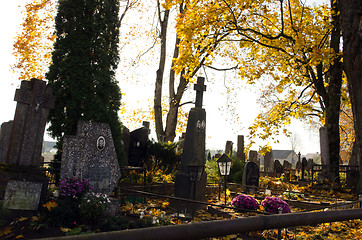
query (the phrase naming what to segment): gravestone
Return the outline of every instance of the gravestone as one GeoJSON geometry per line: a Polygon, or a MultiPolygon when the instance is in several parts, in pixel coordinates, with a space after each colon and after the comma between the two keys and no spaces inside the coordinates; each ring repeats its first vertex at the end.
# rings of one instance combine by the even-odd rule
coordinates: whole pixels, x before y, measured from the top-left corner
{"type": "Polygon", "coordinates": [[[259,180],[260,172],[259,167],[255,162],[247,161],[244,167],[242,183],[244,186],[244,190],[248,193],[254,193],[256,192],[256,188],[254,188],[259,186],[259,180]],[[256,187],[251,187],[254,186],[256,187]]]}
{"type": "Polygon", "coordinates": [[[308,163],[307,159],[304,157],[302,159],[302,173],[301,180],[304,180],[304,173],[307,167],[308,163]]]}
{"type": "Polygon", "coordinates": [[[352,152],[348,165],[350,167],[347,172],[346,175],[346,184],[348,188],[353,188],[351,189],[356,190],[358,183],[358,179],[359,181],[360,174],[358,170],[358,163],[359,155],[357,150],[357,146],[356,142],[354,142],[352,150],[352,152]]]}
{"type": "Polygon", "coordinates": [[[233,142],[231,141],[227,141],[225,147],[225,154],[230,155],[228,154],[232,153],[233,146],[233,142]]]}
{"type": "Polygon", "coordinates": [[[264,172],[270,173],[268,172],[273,172],[273,166],[271,160],[272,162],[272,153],[273,152],[269,151],[265,153],[264,158],[264,172]]]}
{"type": "MultiPolygon", "coordinates": [[[[206,173],[204,170],[200,182],[191,182],[189,174],[188,166],[205,166],[206,161],[205,152],[205,142],[206,120],[206,111],[202,107],[202,101],[203,93],[206,89],[204,82],[204,78],[198,76],[197,82],[194,86],[196,93],[196,98],[195,107],[191,109],[189,113],[186,132],[180,166],[176,174],[174,191],[175,197],[188,198],[188,199],[205,200],[206,182],[206,173]]],[[[198,205],[192,206],[189,204],[181,203],[177,203],[178,206],[174,206],[180,210],[192,211],[203,206],[198,205]]]]}
{"type": "Polygon", "coordinates": [[[251,150],[249,152],[249,156],[248,161],[255,162],[259,167],[258,159],[258,157],[257,159],[258,155],[257,151],[251,150]]]}
{"type": "Polygon", "coordinates": [[[292,168],[292,164],[289,162],[285,160],[284,160],[283,164],[283,168],[284,172],[286,170],[291,170],[292,168]]]}
{"type": "Polygon", "coordinates": [[[123,125],[122,134],[122,141],[127,158],[129,154],[130,135],[130,132],[128,128],[124,126],[123,125]]]}
{"type": "Polygon", "coordinates": [[[109,124],[92,122],[79,121],[78,123],[76,136],[64,136],[63,143],[61,174],[61,179],[77,177],[84,179],[88,179],[94,188],[94,192],[99,192],[107,194],[111,193],[118,183],[121,173],[110,129],[109,124]]]}
{"type": "Polygon", "coordinates": [[[274,170],[274,174],[275,172],[277,176],[280,176],[280,173],[281,175],[284,171],[283,167],[280,162],[279,160],[275,160],[274,163],[274,167],[273,165],[274,170]]]}
{"type": "Polygon", "coordinates": [[[55,99],[53,96],[51,87],[47,85],[45,81],[39,80],[34,78],[29,81],[22,81],[20,88],[16,90],[14,99],[17,103],[15,114],[10,136],[4,136],[5,139],[8,139],[7,153],[4,162],[11,165],[22,166],[30,166],[39,167],[41,162],[41,155],[44,132],[49,111],[54,105],[55,99]]]}
{"type": "Polygon", "coordinates": [[[302,168],[302,163],[300,159],[299,158],[296,164],[296,168],[297,170],[301,170],[302,168]]]}
{"type": "Polygon", "coordinates": [[[19,89],[16,89],[14,100],[17,101],[14,120],[2,124],[0,136],[0,162],[6,164],[0,171],[0,199],[6,197],[7,207],[11,209],[28,210],[37,209],[39,202],[44,200],[46,195],[48,180],[44,172],[41,171],[40,166],[42,162],[41,151],[42,153],[44,131],[49,111],[54,105],[55,99],[52,94],[52,88],[44,81],[32,78],[30,81],[22,81],[19,89]],[[28,198],[33,203],[29,205],[21,205],[24,199],[28,198]]]}
{"type": "Polygon", "coordinates": [[[13,122],[14,121],[10,121],[2,123],[0,133],[0,163],[5,163],[9,144],[9,140],[11,133],[13,122]]]}
{"type": "Polygon", "coordinates": [[[319,129],[320,137],[320,145],[321,157],[322,171],[322,175],[326,177],[327,176],[330,174],[330,169],[329,150],[329,144],[328,137],[327,128],[323,126],[319,129]]]}
{"type": "Polygon", "coordinates": [[[307,165],[306,170],[308,170],[309,171],[313,169],[313,164],[314,166],[313,158],[312,160],[311,158],[307,160],[307,165]]]}
{"type": "Polygon", "coordinates": [[[214,157],[215,159],[219,159],[222,155],[220,153],[216,153],[214,157]]]}
{"type": "Polygon", "coordinates": [[[148,145],[149,137],[149,122],[144,122],[142,127],[131,132],[130,135],[129,153],[128,158],[128,165],[131,166],[138,167],[142,167],[143,165],[143,161],[146,155],[148,145]]]}
{"type": "Polygon", "coordinates": [[[4,200],[4,207],[8,209],[19,210],[37,210],[38,208],[41,197],[42,183],[37,182],[19,181],[9,181],[6,190],[4,200]]]}
{"type": "Polygon", "coordinates": [[[238,135],[237,140],[237,151],[236,156],[237,154],[237,159],[243,161],[241,162],[245,162],[244,144],[244,136],[242,135],[238,135]]]}

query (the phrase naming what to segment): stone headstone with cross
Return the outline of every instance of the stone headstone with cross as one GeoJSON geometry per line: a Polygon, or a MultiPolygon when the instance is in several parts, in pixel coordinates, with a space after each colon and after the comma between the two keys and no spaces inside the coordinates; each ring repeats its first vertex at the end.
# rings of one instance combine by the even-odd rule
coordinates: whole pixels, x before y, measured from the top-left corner
{"type": "Polygon", "coordinates": [[[196,98],[195,107],[191,109],[189,113],[187,127],[185,136],[184,145],[181,161],[181,163],[176,175],[174,192],[176,197],[202,200],[205,198],[206,184],[206,173],[204,170],[201,181],[194,183],[190,181],[188,170],[189,165],[205,166],[206,161],[205,152],[205,142],[206,120],[206,114],[205,109],[202,108],[203,93],[206,89],[204,82],[204,78],[198,76],[197,83],[194,87],[196,91],[196,98]],[[193,197],[193,187],[197,188],[193,197]]]}
{"type": "Polygon", "coordinates": [[[5,142],[2,152],[6,149],[6,156],[2,157],[1,162],[12,165],[21,166],[30,166],[39,167],[41,162],[41,157],[42,145],[46,122],[48,117],[49,109],[53,108],[55,100],[53,96],[51,87],[47,85],[45,81],[33,78],[31,81],[22,81],[20,88],[16,90],[14,101],[17,101],[17,105],[14,118],[11,128],[10,135],[2,134],[2,141],[5,142]]]}
{"type": "Polygon", "coordinates": [[[61,178],[69,178],[78,177],[84,179],[88,179],[93,186],[95,192],[110,194],[116,186],[121,175],[118,161],[110,129],[109,124],[92,122],[79,121],[78,123],[76,136],[65,136],[63,140],[63,146],[61,172],[61,178]]]}

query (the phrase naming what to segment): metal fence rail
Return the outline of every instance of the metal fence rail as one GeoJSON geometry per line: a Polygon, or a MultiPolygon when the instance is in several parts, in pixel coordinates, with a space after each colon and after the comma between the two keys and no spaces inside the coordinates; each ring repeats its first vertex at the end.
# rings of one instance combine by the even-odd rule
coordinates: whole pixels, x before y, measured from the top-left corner
{"type": "Polygon", "coordinates": [[[351,209],[347,210],[340,210],[319,212],[295,213],[275,215],[247,217],[229,220],[220,220],[188,224],[176,225],[157,227],[138,229],[99,233],[93,234],[52,238],[45,238],[49,240],[54,239],[68,240],[73,239],[79,239],[96,240],[100,239],[117,240],[132,240],[136,239],[149,240],[167,240],[171,239],[175,240],[192,239],[201,239],[211,237],[217,237],[240,233],[271,229],[285,228],[308,225],[312,225],[329,222],[343,221],[357,219],[362,219],[362,209],[351,209]]]}

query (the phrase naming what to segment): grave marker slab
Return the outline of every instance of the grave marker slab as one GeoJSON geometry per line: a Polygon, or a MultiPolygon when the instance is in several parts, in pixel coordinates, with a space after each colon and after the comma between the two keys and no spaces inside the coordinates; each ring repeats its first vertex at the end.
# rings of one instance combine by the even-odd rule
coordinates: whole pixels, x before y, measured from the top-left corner
{"type": "Polygon", "coordinates": [[[225,154],[228,154],[226,155],[230,154],[230,151],[232,153],[233,146],[233,142],[231,141],[227,141],[225,147],[225,154]]]}
{"type": "Polygon", "coordinates": [[[237,158],[243,162],[245,162],[244,145],[244,136],[242,135],[238,135],[237,140],[237,158]]]}
{"type": "Polygon", "coordinates": [[[61,173],[61,178],[69,178],[78,177],[89,180],[94,187],[94,192],[101,192],[106,194],[110,194],[116,186],[121,175],[118,161],[109,125],[105,123],[87,122],[81,121],[78,123],[77,136],[65,136],[63,142],[62,162],[61,173]]]}
{"type": "Polygon", "coordinates": [[[249,186],[253,186],[258,187],[259,185],[259,180],[260,172],[259,167],[255,162],[247,161],[245,165],[243,173],[243,177],[242,181],[243,185],[246,185],[246,187],[244,188],[246,192],[252,192],[256,189],[254,188],[249,186]]]}
{"type": "Polygon", "coordinates": [[[9,209],[20,210],[38,210],[39,203],[41,196],[42,187],[42,183],[22,181],[9,181],[6,190],[4,200],[4,207],[9,209]]]}

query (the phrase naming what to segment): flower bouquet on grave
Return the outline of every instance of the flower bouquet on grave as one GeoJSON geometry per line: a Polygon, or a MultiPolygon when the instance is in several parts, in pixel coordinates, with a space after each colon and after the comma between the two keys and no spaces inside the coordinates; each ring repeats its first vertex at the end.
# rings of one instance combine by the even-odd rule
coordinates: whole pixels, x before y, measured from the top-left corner
{"type": "Polygon", "coordinates": [[[74,177],[75,178],[67,178],[58,180],[60,181],[59,187],[60,197],[67,198],[79,199],[86,194],[89,190],[93,190],[94,189],[92,185],[90,183],[88,179],[82,179],[74,177]]]}
{"type": "Polygon", "coordinates": [[[262,207],[268,212],[277,214],[278,212],[278,208],[280,208],[282,209],[282,213],[287,213],[291,212],[288,203],[277,197],[266,197],[261,203],[262,207]]]}
{"type": "Polygon", "coordinates": [[[236,197],[231,201],[231,205],[235,207],[239,212],[245,212],[246,209],[251,210],[256,210],[260,208],[259,204],[256,199],[248,195],[241,194],[236,197]]]}

